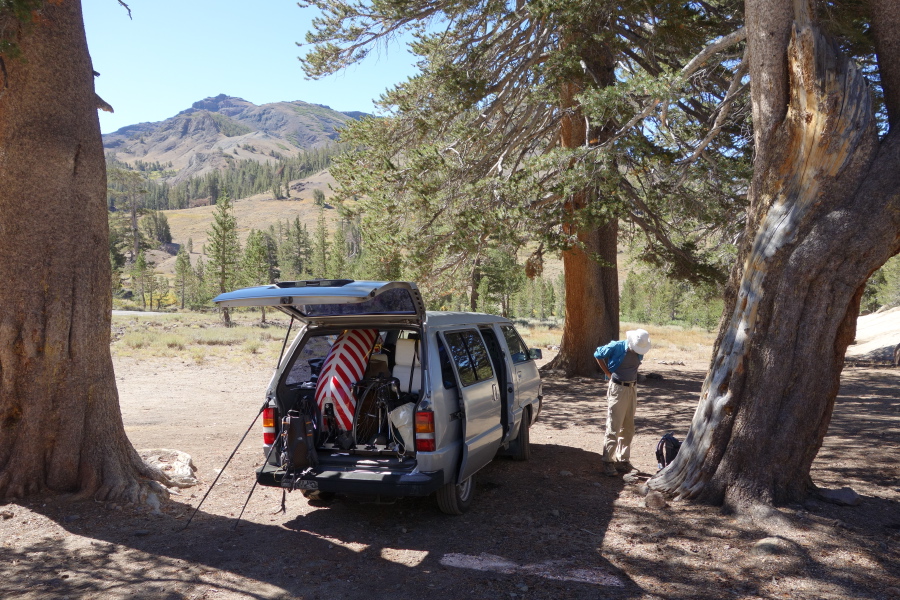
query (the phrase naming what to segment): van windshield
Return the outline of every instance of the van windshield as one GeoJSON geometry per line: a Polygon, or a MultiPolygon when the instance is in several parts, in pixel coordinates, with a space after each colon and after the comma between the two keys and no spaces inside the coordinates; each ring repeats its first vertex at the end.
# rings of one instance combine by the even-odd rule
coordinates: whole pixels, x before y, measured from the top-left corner
{"type": "Polygon", "coordinates": [[[408,289],[395,288],[386,291],[365,302],[353,303],[297,305],[298,310],[306,316],[316,317],[346,315],[405,314],[416,314],[415,305],[408,289]]]}

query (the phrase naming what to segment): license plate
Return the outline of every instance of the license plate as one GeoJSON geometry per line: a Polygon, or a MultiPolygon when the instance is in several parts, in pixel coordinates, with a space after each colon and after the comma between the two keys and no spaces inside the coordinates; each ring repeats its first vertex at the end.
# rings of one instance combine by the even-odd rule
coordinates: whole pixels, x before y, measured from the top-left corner
{"type": "Polygon", "coordinates": [[[295,482],[295,489],[315,490],[319,489],[318,488],[318,482],[313,480],[299,480],[295,482]]]}

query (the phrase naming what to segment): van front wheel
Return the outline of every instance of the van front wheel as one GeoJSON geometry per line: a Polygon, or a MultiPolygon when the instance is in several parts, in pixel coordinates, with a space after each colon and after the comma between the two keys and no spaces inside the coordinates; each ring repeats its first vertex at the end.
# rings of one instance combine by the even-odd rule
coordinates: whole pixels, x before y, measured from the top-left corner
{"type": "Polygon", "coordinates": [[[461,515],[470,507],[474,494],[475,483],[474,476],[471,476],[464,481],[458,484],[451,482],[438,489],[436,494],[438,506],[443,513],[454,515],[461,515]]]}

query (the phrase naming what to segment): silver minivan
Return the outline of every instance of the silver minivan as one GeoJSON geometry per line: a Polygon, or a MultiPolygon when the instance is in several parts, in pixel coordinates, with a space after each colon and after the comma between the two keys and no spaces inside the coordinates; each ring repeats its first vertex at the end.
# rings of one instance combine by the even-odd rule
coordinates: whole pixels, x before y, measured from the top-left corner
{"type": "Polygon", "coordinates": [[[487,314],[428,311],[414,283],[341,280],[308,280],[243,289],[217,296],[214,301],[221,307],[274,306],[302,325],[281,360],[267,390],[263,419],[265,463],[256,471],[259,484],[301,491],[308,497],[326,498],[339,494],[387,497],[435,495],[441,511],[460,515],[472,504],[475,474],[500,453],[521,461],[530,457],[529,429],[540,413],[542,401],[541,381],[535,361],[541,357],[540,350],[528,348],[509,319],[487,314]]]}

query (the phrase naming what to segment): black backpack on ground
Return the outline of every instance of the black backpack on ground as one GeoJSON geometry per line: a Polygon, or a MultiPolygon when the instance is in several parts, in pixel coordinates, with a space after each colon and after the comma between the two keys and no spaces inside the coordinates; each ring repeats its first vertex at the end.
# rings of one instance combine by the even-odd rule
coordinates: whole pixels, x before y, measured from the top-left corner
{"type": "Polygon", "coordinates": [[[658,463],[658,468],[661,470],[673,461],[677,455],[682,443],[682,442],[675,438],[673,432],[669,432],[662,436],[656,447],[656,456],[658,463]]]}

